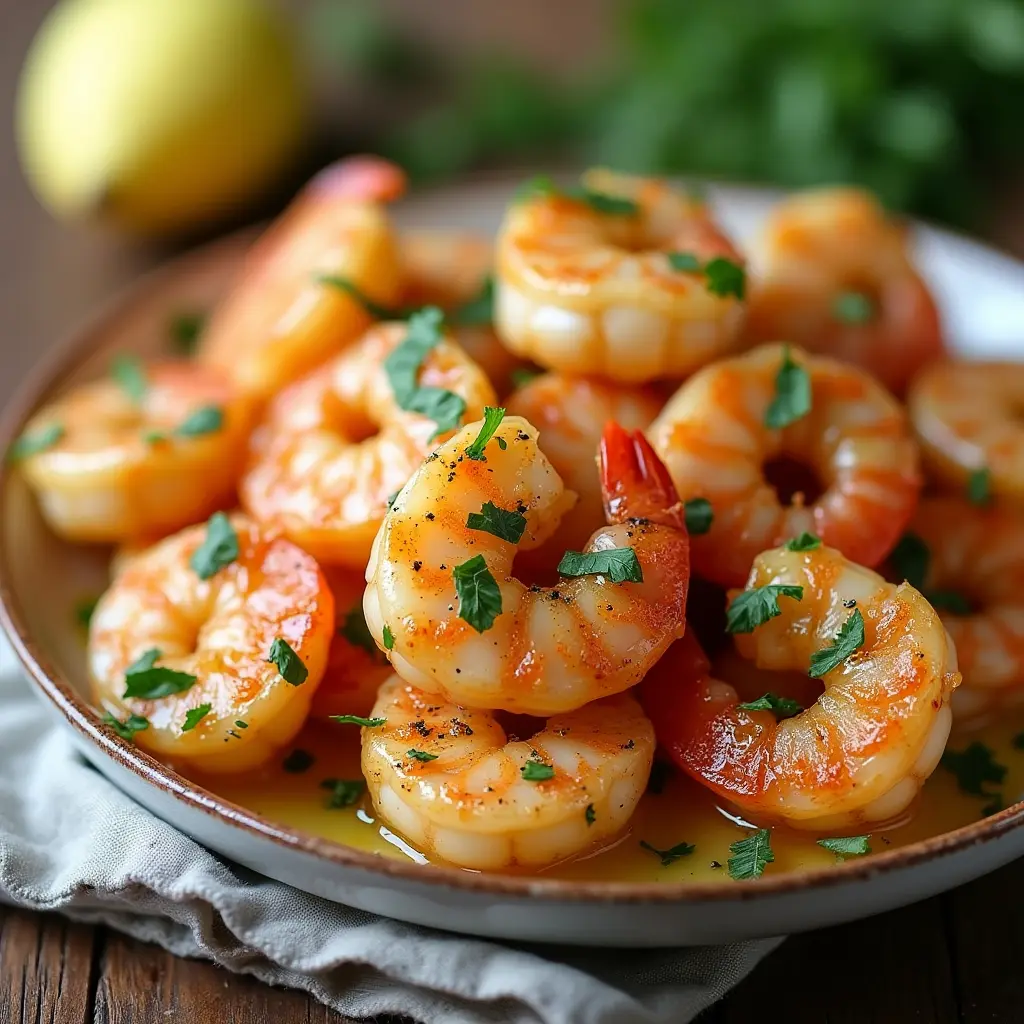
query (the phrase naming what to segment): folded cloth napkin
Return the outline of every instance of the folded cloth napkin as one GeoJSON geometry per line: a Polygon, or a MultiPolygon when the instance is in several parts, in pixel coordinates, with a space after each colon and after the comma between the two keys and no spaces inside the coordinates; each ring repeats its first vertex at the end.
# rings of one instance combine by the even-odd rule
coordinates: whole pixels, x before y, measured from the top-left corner
{"type": "Polygon", "coordinates": [[[83,760],[23,679],[6,644],[0,641],[0,901],[39,910],[57,910],[77,920],[104,924],[184,956],[208,958],[233,971],[251,974],[269,983],[302,989],[339,1012],[361,1019],[394,1013],[427,1024],[679,1024],[690,1020],[744,977],[781,939],[699,949],[614,951],[500,944],[402,924],[331,903],[224,862],[130,800],[83,760]]]}

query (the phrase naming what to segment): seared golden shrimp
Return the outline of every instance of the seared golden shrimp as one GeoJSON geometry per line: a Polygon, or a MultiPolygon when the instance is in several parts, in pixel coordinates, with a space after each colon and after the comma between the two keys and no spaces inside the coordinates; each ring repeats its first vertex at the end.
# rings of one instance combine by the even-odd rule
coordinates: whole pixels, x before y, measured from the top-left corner
{"type": "Polygon", "coordinates": [[[654,723],[661,744],[684,771],[738,808],[742,816],[764,823],[778,822],[826,834],[879,827],[903,817],[943,753],[951,723],[950,698],[959,681],[955,648],[935,611],[910,584],[892,585],[872,571],[853,564],[834,549],[792,551],[783,548],[763,553],[755,561],[746,589],[787,586],[791,592],[775,593],[777,616],[748,615],[735,639],[738,652],[765,670],[813,672],[825,686],[815,703],[780,721],[772,711],[742,708],[733,687],[711,676],[707,659],[690,633],[642,684],[642,703],[654,723]]]}
{"type": "MultiPolygon", "coordinates": [[[[239,487],[243,506],[256,520],[279,526],[293,540],[324,563],[345,565],[362,570],[390,499],[402,487],[435,444],[434,435],[439,429],[445,437],[456,423],[449,426],[399,403],[388,360],[409,350],[406,342],[427,320],[413,322],[381,324],[368,331],[361,341],[276,397],[252,439],[252,459],[239,487]]],[[[437,344],[422,354],[417,387],[447,392],[453,402],[463,402],[462,419],[475,420],[497,399],[486,376],[435,324],[437,344]]]]}
{"type": "Polygon", "coordinates": [[[943,497],[923,500],[910,527],[911,534],[900,551],[904,557],[891,560],[901,575],[918,574],[911,582],[920,587],[939,612],[955,644],[963,683],[953,696],[953,716],[957,726],[981,725],[1000,709],[1024,704],[1024,519],[1018,510],[996,507],[980,509],[963,499],[943,497]]]}
{"type": "Polygon", "coordinates": [[[648,431],[654,447],[665,462],[682,500],[703,497],[711,502],[714,518],[709,533],[693,539],[694,570],[726,587],[742,584],[757,553],[808,530],[862,565],[876,566],[890,551],[912,515],[920,488],[917,449],[903,410],[891,396],[863,371],[835,360],[773,345],[709,366],[684,383],[648,431]]]}
{"type": "Polygon", "coordinates": [[[356,340],[373,319],[358,297],[326,278],[347,283],[373,302],[388,305],[398,300],[400,272],[394,237],[382,202],[398,197],[405,188],[401,170],[381,159],[362,157],[341,162],[318,175],[251,249],[237,284],[218,306],[202,336],[198,357],[202,363],[223,369],[243,389],[263,400],[356,340]]]}
{"type": "Polygon", "coordinates": [[[741,257],[704,207],[662,181],[592,171],[585,175],[583,190],[541,189],[510,207],[498,238],[495,319],[500,338],[515,352],[546,367],[568,373],[604,375],[621,382],[639,382],[667,376],[682,376],[733,348],[743,316],[744,276],[741,257]]]}
{"type": "Polygon", "coordinates": [[[510,574],[517,548],[537,547],[557,526],[568,501],[562,482],[538,447],[536,428],[520,417],[505,417],[482,452],[475,446],[482,425],[470,424],[433,454],[403,488],[375,540],[368,567],[364,609],[370,630],[400,676],[421,689],[476,708],[498,708],[543,716],[570,710],[633,686],[683,630],[689,571],[689,545],[680,507],[668,476],[646,441],[610,423],[601,442],[602,478],[609,525],[595,532],[583,553],[567,553],[558,569],[564,580],[555,587],[526,586],[510,574]]]}
{"type": "Polygon", "coordinates": [[[450,328],[456,341],[485,372],[501,396],[510,390],[512,373],[524,363],[502,344],[493,328],[491,304],[493,284],[490,276],[494,253],[492,241],[472,233],[444,231],[418,231],[401,235],[398,241],[403,280],[402,304],[406,309],[435,304],[448,312],[450,328]]]}
{"type": "Polygon", "coordinates": [[[798,194],[777,204],[765,229],[760,250],[760,273],[752,279],[745,335],[755,343],[786,339],[814,352],[827,354],[853,363],[872,373],[895,393],[902,394],[914,373],[924,364],[941,356],[944,350],[939,313],[929,290],[914,266],[903,226],[888,219],[874,198],[860,190],[830,189],[798,194]]]}
{"type": "Polygon", "coordinates": [[[91,618],[88,653],[94,700],[121,721],[128,714],[142,716],[148,724],[134,736],[139,747],[211,773],[241,772],[260,764],[293,738],[307,717],[310,702],[324,672],[334,627],[334,599],[314,559],[285,539],[273,536],[240,516],[227,521],[237,540],[237,553],[228,561],[229,552],[211,563],[200,550],[215,526],[195,526],[171,537],[136,558],[117,576],[98,604],[91,618]]]}
{"type": "Polygon", "coordinates": [[[393,672],[385,656],[378,650],[366,625],[361,604],[365,583],[361,572],[333,567],[322,567],[335,601],[336,627],[324,676],[314,695],[310,711],[311,717],[325,719],[339,715],[367,716],[376,700],[380,684],[393,672]]]}
{"type": "Polygon", "coordinates": [[[595,379],[548,373],[535,378],[510,395],[505,405],[509,414],[523,417],[538,429],[540,448],[566,486],[577,495],[577,502],[564,516],[553,536],[534,552],[523,553],[522,559],[530,565],[553,567],[566,549],[581,549],[593,532],[605,522],[601,485],[597,464],[598,447],[605,423],[614,421],[628,430],[645,430],[657,415],[662,403],[654,391],[645,387],[616,385],[595,379]]]}
{"type": "Polygon", "coordinates": [[[942,484],[964,492],[973,474],[984,473],[987,479],[987,487],[994,496],[1009,499],[1019,506],[1024,500],[1024,428],[1020,420],[1020,411],[1024,404],[1024,363],[975,363],[950,361],[927,367],[913,382],[908,395],[908,406],[913,427],[920,442],[926,467],[942,484]]]}
{"type": "Polygon", "coordinates": [[[494,713],[443,702],[393,676],[383,686],[372,714],[386,724],[362,729],[362,766],[378,815],[428,857],[479,870],[496,870],[516,865],[537,868],[563,860],[615,835],[627,824],[646,786],[654,753],[654,731],[636,701],[624,693],[548,719],[542,730],[522,741],[502,727],[494,713]]]}
{"type": "Polygon", "coordinates": [[[251,404],[219,372],[190,364],[162,363],[148,366],[132,364],[133,382],[131,390],[113,379],[98,380],[75,388],[34,415],[11,454],[21,459],[23,472],[38,496],[44,517],[56,533],[76,541],[115,542],[151,535],[164,535],[207,516],[215,509],[232,504],[235,487],[242,467],[252,416],[251,404]]]}

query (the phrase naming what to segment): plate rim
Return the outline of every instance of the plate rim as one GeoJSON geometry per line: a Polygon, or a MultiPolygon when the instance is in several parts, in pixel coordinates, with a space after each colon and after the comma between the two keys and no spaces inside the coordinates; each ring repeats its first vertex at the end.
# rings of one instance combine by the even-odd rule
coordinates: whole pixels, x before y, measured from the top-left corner
{"type": "MultiPolygon", "coordinates": [[[[571,880],[534,875],[481,872],[385,857],[298,829],[282,826],[189,780],[148,753],[118,736],[50,661],[42,645],[31,636],[13,583],[5,544],[0,544],[0,624],[31,684],[86,743],[145,782],[186,805],[261,840],[314,857],[337,868],[361,870],[381,877],[501,897],[525,897],[556,903],[577,903],[673,905],[741,902],[854,884],[909,869],[997,839],[1024,825],[1024,799],[996,814],[900,848],[807,871],[790,871],[738,884],[732,881],[635,882],[571,880]]],[[[114,293],[48,351],[21,382],[0,416],[0,452],[6,452],[32,415],[90,356],[93,340],[132,309],[156,298],[166,287],[202,264],[231,260],[240,263],[259,226],[245,228],[188,251],[148,271],[114,293]]],[[[939,240],[974,246],[1014,263],[1024,277],[1024,263],[979,240],[914,220],[939,240]]],[[[759,193],[769,200],[779,194],[776,190],[714,182],[717,195],[759,193]]],[[[0,503],[5,503],[16,474],[5,457],[0,460],[0,503]]],[[[482,185],[489,176],[481,175],[473,181],[482,185]]]]}

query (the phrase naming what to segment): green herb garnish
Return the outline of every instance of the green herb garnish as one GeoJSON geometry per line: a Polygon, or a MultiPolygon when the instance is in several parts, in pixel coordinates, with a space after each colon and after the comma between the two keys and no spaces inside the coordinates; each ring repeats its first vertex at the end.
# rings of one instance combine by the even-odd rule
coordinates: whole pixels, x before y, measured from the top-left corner
{"type": "Polygon", "coordinates": [[[489,407],[484,408],[484,419],[480,430],[476,438],[466,449],[467,458],[477,461],[486,461],[484,454],[484,448],[491,439],[504,418],[506,411],[503,407],[489,407]]]}
{"type": "Polygon", "coordinates": [[[188,437],[199,436],[218,431],[222,428],[224,420],[223,410],[217,406],[204,406],[189,414],[186,418],[173,432],[179,436],[188,437]]]}
{"type": "Polygon", "coordinates": [[[753,701],[737,704],[737,708],[750,711],[770,711],[780,720],[792,717],[798,714],[803,710],[803,706],[798,701],[780,696],[770,692],[753,701]]]}
{"type": "Polygon", "coordinates": [[[413,748],[406,751],[406,755],[411,758],[419,762],[424,763],[438,759],[438,755],[413,748]]]}
{"type": "Polygon", "coordinates": [[[24,433],[13,442],[8,451],[7,458],[9,462],[17,462],[42,452],[56,445],[65,435],[64,427],[60,424],[53,423],[33,433],[24,433]]]}
{"type": "Polygon", "coordinates": [[[131,354],[123,353],[115,356],[111,369],[111,374],[116,382],[134,404],[138,405],[142,403],[148,387],[148,383],[142,360],[131,354]]]}
{"type": "Polygon", "coordinates": [[[919,535],[908,531],[902,536],[889,556],[889,562],[894,572],[917,590],[923,590],[930,563],[930,552],[927,545],[919,535]]]}
{"type": "Polygon", "coordinates": [[[693,252],[682,252],[674,251],[667,254],[668,261],[672,269],[679,272],[690,273],[696,273],[701,271],[702,267],[700,259],[693,252]]]}
{"type": "Polygon", "coordinates": [[[99,601],[99,597],[88,597],[80,600],[75,604],[74,613],[77,623],[85,629],[89,628],[93,614],[99,601]]]}
{"type": "Polygon", "coordinates": [[[685,856],[692,854],[695,849],[695,845],[683,842],[665,850],[660,850],[642,839],[639,843],[640,847],[650,852],[660,858],[661,866],[668,866],[685,856]]]}
{"type": "Polygon", "coordinates": [[[510,381],[516,389],[522,388],[538,377],[544,375],[542,370],[526,367],[517,367],[510,372],[510,381]]]}
{"type": "Polygon", "coordinates": [[[306,772],[315,762],[315,757],[309,752],[303,749],[297,748],[286,757],[282,763],[282,767],[285,772],[292,774],[298,774],[306,772]]]}
{"type": "Polygon", "coordinates": [[[812,678],[821,678],[844,662],[865,643],[864,621],[860,610],[855,608],[851,615],[841,627],[833,643],[829,646],[812,654],[808,675],[812,678]]]}
{"type": "Polygon", "coordinates": [[[355,283],[348,279],[337,275],[325,274],[319,274],[316,278],[318,283],[343,291],[363,307],[367,314],[377,320],[391,321],[407,319],[413,311],[406,309],[388,307],[378,303],[368,297],[355,283]]]}
{"type": "Polygon", "coordinates": [[[190,709],[186,713],[185,720],[180,731],[185,732],[193,730],[199,723],[204,718],[211,712],[213,706],[209,703],[205,703],[194,708],[190,709]]]}
{"type": "Polygon", "coordinates": [[[222,512],[215,512],[207,522],[207,532],[202,544],[194,551],[190,559],[190,567],[201,580],[207,580],[217,573],[220,569],[234,562],[239,556],[240,551],[238,537],[227,515],[222,512]]]}
{"type": "Polygon", "coordinates": [[[394,649],[395,638],[393,633],[389,626],[385,623],[382,633],[382,641],[386,650],[390,651],[394,649]]]}
{"type": "Polygon", "coordinates": [[[361,779],[355,780],[344,780],[332,778],[322,780],[320,788],[331,791],[325,805],[330,809],[342,809],[353,805],[358,802],[366,788],[365,780],[361,779]]]}
{"type": "Polygon", "coordinates": [[[726,630],[730,633],[750,633],[765,622],[781,614],[778,598],[786,597],[801,601],[804,587],[797,585],[769,584],[764,586],[742,591],[731,601],[727,611],[726,630]]]}
{"type": "Polygon", "coordinates": [[[820,538],[813,534],[805,531],[785,544],[786,549],[793,552],[803,552],[816,550],[822,546],[822,542],[820,538]]]}
{"type": "Polygon", "coordinates": [[[545,763],[531,759],[526,762],[521,769],[521,776],[526,781],[537,782],[549,780],[554,777],[555,773],[554,767],[545,763]]]}
{"type": "Polygon", "coordinates": [[[773,862],[775,857],[771,847],[771,834],[769,829],[759,829],[747,837],[731,844],[729,848],[733,855],[729,858],[727,866],[730,878],[741,881],[760,878],[765,870],[766,865],[773,862]]]}
{"type": "Polygon", "coordinates": [[[596,820],[596,812],[593,804],[588,804],[585,810],[585,820],[588,826],[592,826],[596,820]]]}
{"type": "Polygon", "coordinates": [[[832,307],[833,318],[841,323],[850,324],[862,324],[870,322],[875,317],[876,307],[871,297],[863,293],[854,291],[840,292],[834,299],[832,307]]]}
{"type": "Polygon", "coordinates": [[[329,716],[331,720],[340,724],[353,724],[361,727],[372,728],[379,727],[385,724],[387,720],[386,718],[369,718],[353,715],[336,715],[334,716],[329,716]]]}
{"type": "Polygon", "coordinates": [[[283,638],[278,637],[273,640],[266,662],[275,664],[281,676],[285,681],[294,686],[302,685],[308,677],[308,670],[297,653],[293,649],[283,638]]]}
{"type": "Polygon", "coordinates": [[[459,602],[458,615],[480,634],[490,628],[497,617],[502,611],[502,596],[499,586],[488,568],[483,555],[476,555],[453,569],[453,577],[459,602]]]}
{"type": "Polygon", "coordinates": [[[639,205],[633,200],[588,189],[581,185],[560,188],[549,176],[541,175],[528,180],[516,190],[516,202],[538,197],[559,197],[587,205],[599,213],[617,216],[633,216],[639,213],[639,205]]]}
{"type": "Polygon", "coordinates": [[[161,657],[161,650],[154,648],[148,650],[126,669],[124,698],[156,699],[188,691],[197,681],[197,676],[155,665],[156,661],[161,657]]]}
{"type": "Polygon", "coordinates": [[[558,564],[557,571],[561,576],[576,577],[588,575],[600,575],[608,577],[613,583],[632,582],[643,582],[643,572],[634,548],[617,548],[586,553],[574,551],[567,551],[558,564]]]}
{"type": "Polygon", "coordinates": [[[173,317],[170,327],[172,343],[175,349],[183,355],[191,355],[194,351],[204,328],[206,319],[205,315],[198,313],[181,313],[173,317]]]}
{"type": "Polygon", "coordinates": [[[969,600],[957,591],[937,589],[928,591],[924,595],[934,609],[947,611],[955,615],[964,616],[972,614],[973,609],[969,600]]]}
{"type": "Polygon", "coordinates": [[[970,474],[967,486],[967,495],[970,502],[975,505],[982,506],[987,505],[991,500],[991,472],[986,466],[975,470],[970,474]]]}
{"type": "Polygon", "coordinates": [[[868,834],[862,836],[819,839],[816,844],[835,854],[837,860],[843,861],[848,858],[865,855],[871,852],[868,834]]]}
{"type": "Polygon", "coordinates": [[[384,661],[383,657],[367,626],[361,602],[357,602],[348,612],[338,632],[349,644],[363,649],[373,656],[375,660],[384,661]]]}
{"type": "Polygon", "coordinates": [[[453,312],[452,317],[453,322],[462,326],[490,325],[493,321],[494,279],[489,274],[483,282],[477,295],[453,312]]]}
{"type": "Polygon", "coordinates": [[[775,379],[775,388],[776,394],[765,413],[765,425],[770,429],[782,429],[801,419],[809,413],[812,407],[812,392],[810,376],[804,368],[792,360],[789,347],[784,345],[782,363],[775,379]]]}
{"type": "Polygon", "coordinates": [[[503,509],[488,501],[483,504],[480,513],[469,513],[466,524],[469,529],[485,532],[513,544],[518,544],[527,526],[526,517],[516,510],[503,509]]]}
{"type": "Polygon", "coordinates": [[[711,528],[714,517],[713,507],[708,499],[700,497],[688,500],[683,504],[686,528],[689,534],[694,536],[706,534],[711,528]]]}
{"type": "Polygon", "coordinates": [[[739,300],[744,299],[746,279],[744,267],[726,257],[716,257],[708,262],[704,268],[707,292],[723,297],[732,295],[739,300]]]}
{"type": "Polygon", "coordinates": [[[954,774],[960,790],[971,795],[989,797],[994,794],[985,788],[987,783],[1000,784],[1004,781],[1008,768],[996,761],[992,749],[978,741],[973,741],[967,748],[961,751],[946,750],[940,761],[941,766],[954,774]]]}
{"type": "Polygon", "coordinates": [[[108,711],[102,717],[101,721],[112,729],[120,738],[132,743],[136,734],[149,728],[150,724],[147,718],[132,713],[123,721],[119,720],[108,711]]]}

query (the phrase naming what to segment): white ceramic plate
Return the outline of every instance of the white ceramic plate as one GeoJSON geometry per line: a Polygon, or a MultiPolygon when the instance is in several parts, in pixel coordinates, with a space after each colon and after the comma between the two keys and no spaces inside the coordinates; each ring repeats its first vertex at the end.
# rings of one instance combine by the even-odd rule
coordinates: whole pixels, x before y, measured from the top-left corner
{"type": "MultiPolygon", "coordinates": [[[[97,768],[142,804],[210,848],[250,868],[326,898],[399,919],[496,938],[602,945],[645,946],[714,943],[814,928],[872,914],[937,893],[995,869],[1024,852],[1024,807],[1019,804],[983,821],[906,847],[827,869],[771,876],[749,883],[610,883],[478,874],[382,858],[277,825],[186,780],[99,725],[88,704],[81,637],[58,609],[71,608],[77,596],[99,588],[105,577],[105,556],[61,543],[47,532],[21,479],[4,471],[0,484],[0,615],[16,652],[53,713],[97,768]]],[[[242,235],[199,251],[150,277],[95,318],[48,359],[8,410],[0,436],[4,450],[34,409],[69,383],[99,375],[115,347],[156,354],[163,347],[168,309],[207,308],[228,282],[248,239],[242,235]]],[[[959,353],[976,358],[1024,357],[1024,265],[976,243],[923,226],[916,235],[920,264],[937,293],[951,342],[959,353]]],[[[398,215],[403,225],[495,229],[512,186],[508,180],[494,178],[443,191],[421,193],[403,203],[398,215]]],[[[712,188],[711,199],[738,240],[749,241],[775,196],[755,189],[712,188]]]]}

